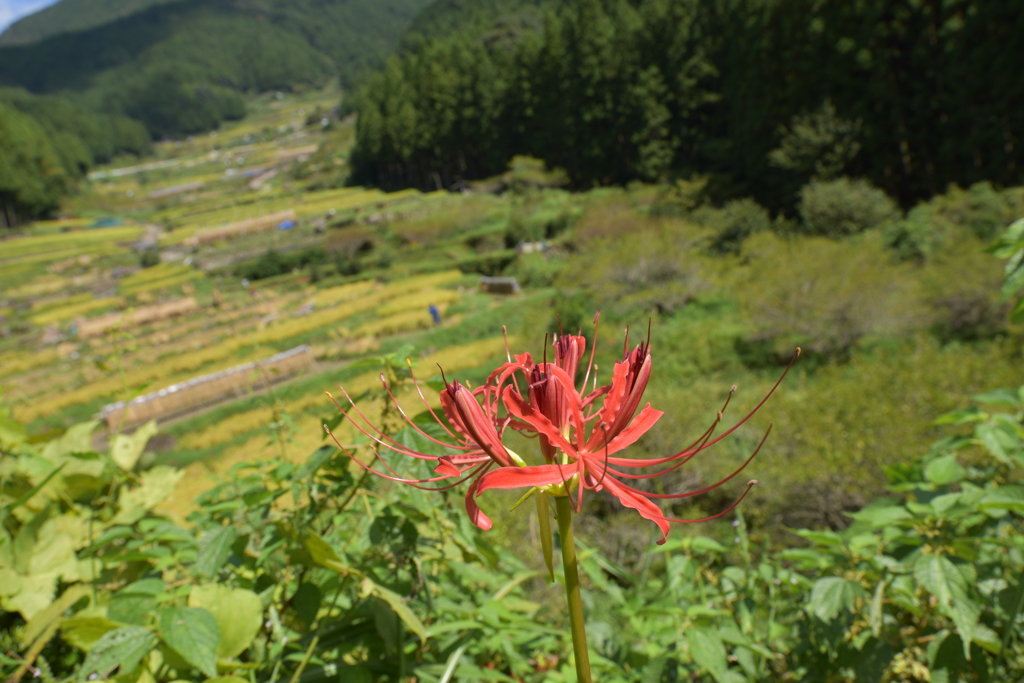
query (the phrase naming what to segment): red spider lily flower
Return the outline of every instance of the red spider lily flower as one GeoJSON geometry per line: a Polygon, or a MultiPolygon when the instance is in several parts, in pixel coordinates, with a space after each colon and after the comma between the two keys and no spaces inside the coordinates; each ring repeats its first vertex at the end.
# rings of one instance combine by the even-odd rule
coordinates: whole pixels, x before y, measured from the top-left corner
{"type": "MultiPolygon", "coordinates": [[[[737,477],[759,452],[771,428],[745,462],[729,476],[699,490],[673,494],[647,493],[626,482],[653,478],[672,472],[731,434],[756,414],[778,387],[799,355],[799,350],[773,387],[752,411],[719,436],[714,436],[736,386],[709,428],[691,444],[675,454],[663,458],[642,459],[617,456],[651,429],[664,413],[647,404],[637,412],[651,375],[652,361],[649,339],[628,351],[628,333],[622,360],[614,365],[611,384],[598,387],[595,375],[592,391],[584,393],[593,369],[593,348],[580,390],[574,380],[586,347],[584,336],[562,335],[553,340],[554,362],[535,363],[529,353],[513,357],[493,371],[483,386],[471,390],[453,381],[441,393],[442,410],[450,428],[430,408],[414,376],[413,380],[422,401],[453,442],[433,438],[407,417],[384,382],[384,388],[410,426],[434,443],[452,451],[450,455],[439,456],[413,451],[399,444],[371,424],[346,394],[353,410],[342,413],[375,444],[374,452],[392,474],[379,473],[357,460],[361,466],[388,479],[440,491],[473,479],[466,496],[466,505],[472,521],[485,530],[493,525],[473,500],[489,489],[531,488],[529,492],[568,497],[575,512],[582,507],[584,491],[606,491],[659,526],[665,542],[671,524],[707,521],[726,515],[742,501],[756,481],[750,481],[744,493],[725,510],[704,519],[680,519],[666,516],[654,501],[683,499],[709,491],[737,477]],[[378,446],[407,456],[437,462],[436,477],[425,479],[402,479],[379,457],[378,446]],[[506,428],[537,437],[545,464],[528,465],[501,442],[506,428]],[[438,487],[423,486],[455,477],[456,483],[438,487]],[[521,377],[526,385],[525,393],[518,383],[521,377]]],[[[595,340],[598,319],[595,315],[595,340]]]]}

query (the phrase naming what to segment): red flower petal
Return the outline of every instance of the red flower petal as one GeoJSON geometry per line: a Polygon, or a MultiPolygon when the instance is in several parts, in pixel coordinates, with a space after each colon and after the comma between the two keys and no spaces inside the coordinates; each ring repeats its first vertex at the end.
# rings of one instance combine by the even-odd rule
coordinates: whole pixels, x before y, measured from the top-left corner
{"type": "Polygon", "coordinates": [[[663,534],[663,538],[656,543],[660,545],[664,543],[670,530],[670,524],[658,506],[642,495],[624,488],[618,481],[611,477],[605,477],[602,483],[605,489],[617,498],[623,505],[637,510],[641,516],[656,523],[663,534]]]}
{"type": "Polygon", "coordinates": [[[478,495],[488,489],[510,489],[528,487],[539,487],[563,483],[577,473],[577,464],[563,465],[552,465],[498,468],[483,475],[477,482],[475,486],[478,495]]]}
{"type": "Polygon", "coordinates": [[[455,466],[450,457],[446,456],[438,457],[438,466],[434,469],[435,473],[450,476],[459,476],[463,473],[455,466]]]}

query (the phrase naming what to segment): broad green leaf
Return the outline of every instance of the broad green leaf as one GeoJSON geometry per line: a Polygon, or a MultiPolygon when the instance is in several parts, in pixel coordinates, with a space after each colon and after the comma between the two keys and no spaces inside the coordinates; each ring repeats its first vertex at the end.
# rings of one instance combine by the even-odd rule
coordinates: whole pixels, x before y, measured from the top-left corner
{"type": "Polygon", "coordinates": [[[953,599],[965,599],[967,594],[967,583],[963,574],[950,560],[943,556],[929,555],[921,555],[915,563],[914,570],[915,577],[923,587],[936,597],[940,606],[948,607],[953,599]]]}
{"type": "Polygon", "coordinates": [[[856,594],[862,591],[861,587],[857,584],[838,577],[826,577],[816,581],[812,589],[809,604],[811,611],[823,621],[828,622],[835,618],[843,608],[850,609],[856,594]]]}
{"type": "Polygon", "coordinates": [[[118,500],[119,510],[111,523],[121,525],[133,524],[144,516],[146,512],[154,508],[171,494],[180,480],[184,475],[184,471],[165,466],[158,466],[144,472],[141,476],[140,485],[130,488],[123,486],[118,500]]]}
{"type": "Polygon", "coordinates": [[[164,583],[159,579],[144,579],[124,587],[113,596],[107,611],[107,616],[111,619],[126,624],[145,625],[149,614],[153,611],[156,604],[156,597],[164,591],[164,583]]]}
{"type": "Polygon", "coordinates": [[[138,428],[132,435],[117,434],[111,445],[111,458],[120,468],[126,471],[132,471],[138,462],[149,439],[158,432],[155,419],[138,428]]]}
{"type": "Polygon", "coordinates": [[[160,612],[159,619],[161,637],[165,643],[187,662],[211,678],[217,675],[216,664],[216,653],[219,646],[220,634],[216,620],[207,610],[196,607],[169,607],[160,612]]]}
{"type": "Polygon", "coordinates": [[[925,477],[934,484],[941,486],[957,482],[963,479],[966,475],[966,471],[958,462],[955,454],[949,454],[936,459],[929,463],[925,469],[925,477]]]}
{"type": "Polygon", "coordinates": [[[979,502],[979,508],[985,510],[1007,510],[1020,513],[1024,513],[1024,486],[1016,485],[1004,486],[994,489],[987,490],[979,502]]]}
{"type": "Polygon", "coordinates": [[[216,676],[218,677],[209,678],[203,683],[249,683],[249,681],[236,676],[216,676]]]}
{"type": "Polygon", "coordinates": [[[107,633],[119,628],[119,624],[103,616],[83,614],[80,613],[63,620],[60,627],[62,638],[75,647],[87,652],[91,650],[98,641],[107,633]]]}
{"type": "Polygon", "coordinates": [[[196,586],[191,590],[188,601],[189,606],[203,608],[211,614],[216,622],[220,637],[216,652],[217,658],[228,659],[238,656],[248,648],[258,633],[263,620],[263,608],[259,597],[252,591],[239,588],[235,589],[219,584],[196,586]]]}
{"type": "Polygon", "coordinates": [[[230,556],[232,545],[237,538],[237,534],[233,526],[222,526],[205,534],[199,542],[199,550],[195,564],[195,573],[202,577],[213,578],[225,564],[230,556]]]}
{"type": "Polygon", "coordinates": [[[92,444],[92,434],[98,425],[100,421],[90,421],[71,426],[62,436],[47,443],[42,452],[43,457],[49,460],[54,461],[72,453],[84,453],[93,451],[92,444]]]}
{"type": "Polygon", "coordinates": [[[399,617],[422,641],[426,641],[427,635],[425,627],[404,601],[401,596],[377,584],[368,578],[364,578],[360,592],[361,596],[373,595],[386,602],[399,617]]]}
{"type": "Polygon", "coordinates": [[[1020,399],[1017,392],[1009,389],[998,389],[974,395],[970,398],[979,403],[989,405],[1000,405],[1012,408],[1017,408],[1020,404],[1020,399]]]}
{"type": "Polygon", "coordinates": [[[157,636],[148,629],[136,626],[128,626],[115,629],[106,633],[95,643],[78,672],[79,680],[85,680],[93,674],[97,674],[99,678],[106,678],[117,668],[122,673],[127,673],[135,669],[144,657],[157,645],[157,636]]]}
{"type": "Polygon", "coordinates": [[[728,665],[726,648],[718,634],[711,630],[698,627],[692,627],[686,630],[686,637],[692,657],[697,664],[709,672],[716,680],[720,681],[727,670],[728,665]]]}
{"type": "Polygon", "coordinates": [[[875,528],[892,525],[904,520],[913,518],[913,515],[901,504],[894,502],[890,504],[886,505],[872,505],[856,512],[846,514],[856,520],[866,522],[875,528]]]}
{"type": "Polygon", "coordinates": [[[999,428],[990,424],[978,424],[975,429],[975,437],[980,440],[982,444],[991,455],[1005,464],[1009,464],[1009,460],[1008,453],[1014,449],[1015,445],[1012,438],[999,428]]]}
{"type": "Polygon", "coordinates": [[[971,660],[970,645],[973,640],[981,609],[965,597],[954,600],[945,611],[953,620],[963,643],[965,659],[971,660]]]}

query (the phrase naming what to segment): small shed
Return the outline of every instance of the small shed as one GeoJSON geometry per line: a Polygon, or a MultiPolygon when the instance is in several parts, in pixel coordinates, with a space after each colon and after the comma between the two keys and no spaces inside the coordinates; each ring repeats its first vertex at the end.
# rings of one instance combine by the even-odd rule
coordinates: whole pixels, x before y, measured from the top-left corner
{"type": "Polygon", "coordinates": [[[482,292],[493,294],[498,294],[509,295],[519,293],[520,287],[515,277],[500,277],[482,276],[480,282],[480,288],[482,292]]]}

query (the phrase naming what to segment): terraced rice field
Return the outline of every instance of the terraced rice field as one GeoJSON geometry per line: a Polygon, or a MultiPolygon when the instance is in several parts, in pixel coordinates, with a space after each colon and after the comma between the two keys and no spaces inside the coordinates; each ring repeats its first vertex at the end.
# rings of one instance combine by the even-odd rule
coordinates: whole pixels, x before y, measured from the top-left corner
{"type": "MultiPolygon", "coordinates": [[[[18,237],[0,242],[0,406],[41,433],[95,417],[105,405],[307,344],[312,347],[314,370],[266,390],[254,383],[245,396],[166,421],[161,427],[176,439],[174,462],[197,469],[169,507],[181,513],[206,481],[203,471],[221,471],[239,458],[267,454],[275,415],[288,414],[294,426],[286,440],[289,453],[299,458],[322,441],[321,420],[334,409],[324,394],[342,381],[368,415],[380,410],[378,370],[349,370],[352,363],[386,354],[414,360],[426,380],[438,374],[437,366],[474,378],[504,353],[496,314],[515,319],[518,303],[478,292],[479,273],[462,267],[488,248],[504,249],[501,236],[512,210],[508,201],[486,196],[453,204],[448,193],[408,191],[389,194],[375,189],[330,186],[295,159],[328,138],[318,125],[307,129],[295,112],[330,102],[311,97],[261,103],[258,116],[194,140],[158,144],[156,160],[138,160],[100,170],[64,210],[72,217],[35,224],[18,237]],[[244,283],[238,269],[273,250],[283,255],[313,249],[314,264],[244,283]],[[289,230],[277,230],[283,212],[297,224],[289,230]],[[437,326],[428,308],[438,310],[443,322],[437,326]],[[225,226],[263,225],[259,231],[225,226]],[[300,179],[314,174],[308,191],[300,179]]],[[[401,400],[420,400],[406,388],[401,400]]],[[[344,166],[344,156],[331,161],[331,168],[344,166]]]]}

